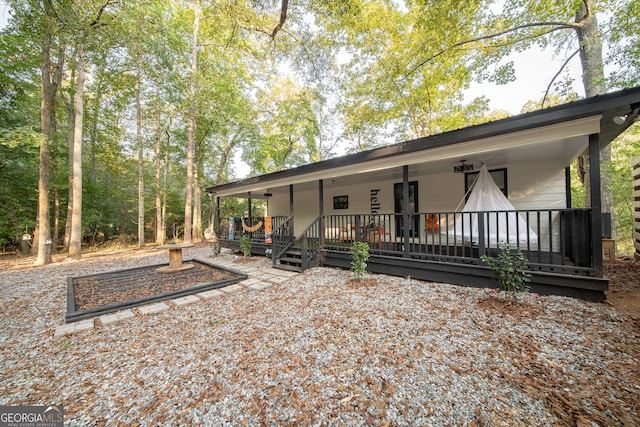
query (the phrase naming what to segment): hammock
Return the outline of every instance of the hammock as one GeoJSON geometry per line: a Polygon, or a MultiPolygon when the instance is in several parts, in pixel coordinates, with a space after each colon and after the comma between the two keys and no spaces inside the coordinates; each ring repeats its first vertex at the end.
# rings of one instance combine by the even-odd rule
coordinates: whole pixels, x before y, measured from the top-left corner
{"type": "Polygon", "coordinates": [[[244,231],[249,232],[254,232],[261,228],[263,224],[263,223],[264,222],[260,221],[255,225],[250,227],[245,224],[244,219],[241,219],[242,223],[242,227],[244,231]]]}

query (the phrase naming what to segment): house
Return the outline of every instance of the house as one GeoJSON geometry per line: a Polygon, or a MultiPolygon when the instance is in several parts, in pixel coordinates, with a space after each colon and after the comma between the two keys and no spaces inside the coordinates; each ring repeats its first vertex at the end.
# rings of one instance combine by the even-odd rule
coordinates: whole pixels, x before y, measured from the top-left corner
{"type": "Polygon", "coordinates": [[[469,286],[497,287],[480,256],[496,254],[496,239],[489,238],[492,233],[520,248],[529,261],[532,292],[573,296],[602,302],[609,281],[603,276],[602,236],[608,220],[601,212],[599,150],[628,128],[637,119],[640,106],[640,86],[500,120],[246,179],[207,188],[212,197],[212,222],[222,246],[237,249],[242,234],[252,238],[252,252],[271,256],[275,267],[301,270],[317,265],[350,268],[350,244],[354,241],[367,241],[370,246],[369,271],[469,286]],[[505,210],[462,210],[466,203],[468,192],[483,164],[513,208],[505,210]],[[591,166],[586,177],[590,184],[591,209],[572,208],[569,173],[569,164],[584,152],[588,152],[591,166]],[[247,199],[246,218],[220,217],[220,199],[227,197],[247,199]],[[268,199],[266,216],[252,216],[252,200],[268,199]],[[505,215],[520,217],[518,221],[499,221],[505,215]]]}

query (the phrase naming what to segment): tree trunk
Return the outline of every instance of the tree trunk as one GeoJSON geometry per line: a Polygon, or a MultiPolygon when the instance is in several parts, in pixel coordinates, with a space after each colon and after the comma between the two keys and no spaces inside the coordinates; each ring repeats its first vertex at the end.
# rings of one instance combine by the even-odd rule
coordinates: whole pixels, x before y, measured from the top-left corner
{"type": "Polygon", "coordinates": [[[59,191],[56,187],[53,192],[54,196],[54,210],[53,217],[52,248],[52,252],[55,252],[57,249],[57,245],[59,241],[59,231],[60,223],[59,225],[60,217],[60,195],[59,191]]]}
{"type": "Polygon", "coordinates": [[[50,178],[50,155],[49,148],[53,138],[53,132],[55,128],[55,97],[62,78],[62,69],[64,61],[64,48],[60,46],[58,61],[52,75],[51,50],[53,41],[50,35],[45,35],[42,44],[41,85],[42,94],[41,107],[41,130],[42,136],[39,153],[38,207],[37,230],[37,237],[34,237],[34,247],[37,243],[37,257],[34,265],[46,265],[52,262],[51,254],[50,213],[49,201],[50,178]]]}
{"type": "MultiPolygon", "coordinates": [[[[163,186],[164,190],[162,193],[162,215],[161,213],[162,220],[161,227],[163,239],[163,242],[166,234],[166,207],[167,203],[166,200],[167,196],[168,180],[169,168],[170,134],[168,131],[165,131],[167,138],[165,149],[165,155],[163,173],[163,186]]],[[[168,126],[170,127],[171,120],[168,126]]]]}
{"type": "Polygon", "coordinates": [[[73,171],[73,202],[70,240],[68,256],[73,259],[80,259],[81,255],[82,231],[82,151],[83,129],[84,95],[84,90],[85,74],[84,70],[85,62],[85,56],[83,48],[79,46],[77,57],[77,81],[74,102],[75,115],[74,126],[73,161],[72,167],[73,171]]]}
{"type": "Polygon", "coordinates": [[[199,181],[199,153],[197,149],[195,155],[196,158],[194,170],[193,191],[193,216],[192,233],[194,241],[201,241],[203,236],[202,237],[201,202],[201,193],[199,181]]]}
{"type": "Polygon", "coordinates": [[[193,194],[193,154],[196,122],[195,124],[195,97],[197,73],[197,47],[199,19],[199,5],[195,5],[195,10],[192,43],[191,74],[189,91],[188,132],[187,158],[185,210],[184,227],[184,236],[183,241],[186,243],[192,243],[192,214],[193,202],[192,198],[193,194]]]}
{"type": "Polygon", "coordinates": [[[145,227],[144,204],[144,151],[142,133],[142,125],[141,98],[140,94],[141,90],[141,68],[139,63],[140,59],[138,59],[136,85],[136,134],[138,150],[138,247],[143,248],[145,244],[145,227]]]}
{"type": "Polygon", "coordinates": [[[155,194],[155,208],[156,212],[155,229],[155,242],[160,245],[164,245],[164,233],[162,213],[162,197],[161,174],[162,134],[161,111],[160,97],[158,91],[156,94],[156,130],[155,153],[155,172],[154,176],[155,194]]]}
{"type": "MultiPolygon", "coordinates": [[[[67,115],[68,137],[67,141],[68,149],[68,191],[67,210],[65,226],[65,232],[63,240],[64,251],[68,251],[70,242],[73,204],[73,150],[74,138],[75,118],[74,105],[75,93],[73,89],[71,89],[69,95],[69,101],[67,107],[67,115]]],[[[75,81],[76,77],[76,71],[74,67],[71,72],[71,82],[75,81]]]]}
{"type": "MultiPolygon", "coordinates": [[[[596,17],[594,0],[585,1],[576,15],[576,22],[582,24],[577,30],[577,35],[580,45],[580,56],[583,73],[582,79],[586,97],[591,97],[606,93],[606,85],[602,55],[602,43],[596,17]]],[[[608,143],[600,152],[601,178],[601,200],[602,212],[611,213],[612,225],[612,234],[615,234],[613,218],[613,198],[611,190],[612,176],[606,171],[611,159],[611,147],[608,143]],[[602,173],[602,166],[606,169],[602,173]]],[[[590,181],[583,178],[588,175],[589,164],[588,159],[588,153],[584,153],[579,162],[579,171],[582,180],[585,184],[587,208],[591,206],[590,193],[590,181]]]]}
{"type": "Polygon", "coordinates": [[[577,30],[577,35],[580,46],[580,55],[583,73],[582,78],[586,96],[591,97],[606,93],[606,88],[602,56],[602,43],[595,13],[595,5],[593,0],[589,0],[581,6],[576,16],[576,22],[582,24],[577,30]]]}

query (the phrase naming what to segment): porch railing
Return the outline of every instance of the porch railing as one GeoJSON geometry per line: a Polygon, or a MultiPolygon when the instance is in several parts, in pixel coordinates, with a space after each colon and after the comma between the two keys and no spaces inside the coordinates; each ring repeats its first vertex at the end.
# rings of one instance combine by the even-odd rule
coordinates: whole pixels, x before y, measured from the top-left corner
{"type": "Polygon", "coordinates": [[[294,236],[292,224],[292,217],[288,217],[278,227],[273,229],[273,231],[269,237],[272,239],[272,259],[273,265],[276,265],[277,261],[294,243],[294,236]]]}
{"type": "Polygon", "coordinates": [[[527,258],[530,270],[547,271],[569,271],[573,274],[591,274],[594,268],[591,252],[591,209],[550,209],[546,210],[525,210],[478,212],[422,212],[408,215],[408,225],[406,235],[403,214],[384,214],[330,215],[325,217],[324,249],[343,251],[349,251],[352,241],[368,241],[371,254],[407,257],[417,259],[482,265],[481,256],[497,254],[498,242],[504,241],[519,248],[527,258]]]}
{"type": "Polygon", "coordinates": [[[296,238],[296,246],[299,241],[301,250],[301,267],[302,271],[315,266],[319,265],[319,251],[321,244],[321,231],[322,216],[318,216],[314,221],[305,228],[296,238]]]}
{"type": "MultiPolygon", "coordinates": [[[[249,233],[254,242],[268,243],[271,238],[273,262],[295,243],[313,249],[314,254],[302,251],[316,258],[306,260],[314,263],[320,250],[350,251],[352,242],[365,241],[369,243],[371,254],[377,255],[466,264],[484,265],[480,257],[497,253],[498,242],[505,241],[519,248],[528,260],[530,269],[536,271],[560,272],[582,275],[593,275],[595,269],[591,245],[592,240],[591,229],[592,213],[590,209],[540,209],[484,212],[422,212],[409,214],[405,233],[404,214],[361,214],[329,215],[317,217],[298,237],[293,233],[291,217],[274,216],[271,236],[264,236],[264,227],[249,233]]],[[[220,239],[230,239],[229,219],[223,219],[218,226],[220,239]]],[[[240,240],[244,231],[241,218],[235,218],[236,229],[232,240],[240,240]]],[[[246,227],[253,227],[263,220],[263,216],[244,220],[246,227]]]]}

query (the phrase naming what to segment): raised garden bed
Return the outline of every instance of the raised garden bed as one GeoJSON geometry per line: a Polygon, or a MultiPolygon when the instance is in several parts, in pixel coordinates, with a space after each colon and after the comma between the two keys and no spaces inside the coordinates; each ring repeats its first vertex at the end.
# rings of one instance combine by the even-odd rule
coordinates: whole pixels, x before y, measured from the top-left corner
{"type": "Polygon", "coordinates": [[[195,267],[188,270],[171,273],[163,273],[156,271],[161,265],[156,265],[77,277],[68,277],[67,309],[66,322],[68,323],[117,311],[214,289],[224,287],[246,279],[248,275],[199,260],[195,259],[190,261],[195,267]]]}

